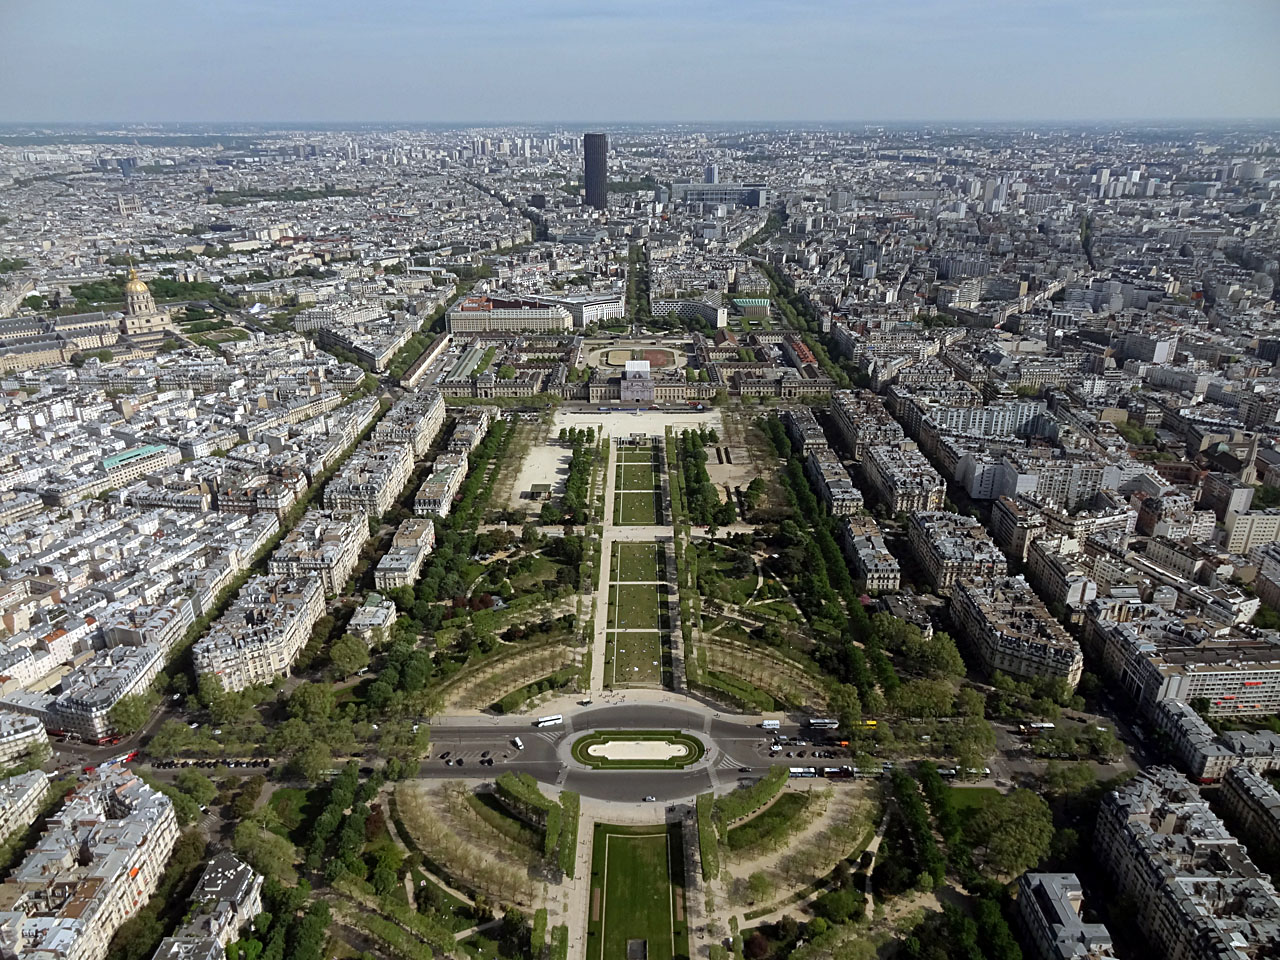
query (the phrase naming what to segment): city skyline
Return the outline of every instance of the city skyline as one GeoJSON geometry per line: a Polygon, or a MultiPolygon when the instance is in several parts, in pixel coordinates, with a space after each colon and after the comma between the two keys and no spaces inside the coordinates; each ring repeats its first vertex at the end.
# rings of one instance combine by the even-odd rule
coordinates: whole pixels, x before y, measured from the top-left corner
{"type": "Polygon", "coordinates": [[[1280,66],[1266,48],[1280,32],[1280,7],[1260,0],[1230,5],[1231,17],[1207,15],[1205,4],[1171,0],[1114,10],[1099,2],[976,0],[962,8],[921,0],[888,7],[861,4],[829,9],[817,3],[680,5],[661,0],[642,9],[554,0],[532,9],[495,2],[445,7],[386,0],[357,12],[334,3],[281,3],[262,10],[237,0],[209,8],[134,0],[106,9],[77,0],[45,4],[18,2],[0,12],[0,25],[10,37],[41,37],[41,44],[16,45],[0,66],[0,84],[11,94],[0,108],[0,123],[345,121],[487,123],[539,120],[572,123],[637,122],[960,122],[1100,122],[1270,119],[1280,101],[1280,66]]]}

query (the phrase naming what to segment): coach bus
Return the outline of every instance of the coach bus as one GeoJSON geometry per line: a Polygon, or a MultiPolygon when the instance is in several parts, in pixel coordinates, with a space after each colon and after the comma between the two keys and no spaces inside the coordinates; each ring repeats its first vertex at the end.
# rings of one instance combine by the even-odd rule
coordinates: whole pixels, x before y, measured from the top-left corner
{"type": "Polygon", "coordinates": [[[760,723],[760,728],[767,730],[777,730],[780,726],[780,722],[777,720],[765,720],[760,723]]]}
{"type": "Polygon", "coordinates": [[[563,723],[563,715],[550,715],[538,718],[535,722],[536,727],[545,727],[557,725],[563,723]]]}
{"type": "Polygon", "coordinates": [[[811,728],[826,729],[834,729],[838,728],[839,724],[838,720],[827,718],[812,718],[808,720],[808,724],[811,728]]]}

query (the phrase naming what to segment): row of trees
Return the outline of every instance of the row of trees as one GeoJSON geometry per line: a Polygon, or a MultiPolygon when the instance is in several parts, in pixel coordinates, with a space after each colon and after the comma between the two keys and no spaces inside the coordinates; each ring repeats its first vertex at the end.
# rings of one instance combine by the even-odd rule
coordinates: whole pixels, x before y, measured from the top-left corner
{"type": "Polygon", "coordinates": [[[733,522],[737,513],[731,501],[720,502],[715,486],[711,481],[706,469],[707,455],[704,447],[707,431],[683,430],[680,436],[678,450],[684,486],[685,506],[690,522],[701,525],[725,525],[733,522]]]}

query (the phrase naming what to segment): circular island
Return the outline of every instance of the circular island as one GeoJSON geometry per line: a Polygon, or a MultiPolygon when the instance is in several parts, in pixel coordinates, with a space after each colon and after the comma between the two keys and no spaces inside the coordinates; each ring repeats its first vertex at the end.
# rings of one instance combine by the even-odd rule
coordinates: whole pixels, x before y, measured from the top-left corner
{"type": "Polygon", "coordinates": [[[690,734],[673,730],[599,730],[580,737],[572,746],[571,755],[576,762],[595,770],[681,770],[701,760],[705,753],[705,747],[699,739],[690,734]]]}

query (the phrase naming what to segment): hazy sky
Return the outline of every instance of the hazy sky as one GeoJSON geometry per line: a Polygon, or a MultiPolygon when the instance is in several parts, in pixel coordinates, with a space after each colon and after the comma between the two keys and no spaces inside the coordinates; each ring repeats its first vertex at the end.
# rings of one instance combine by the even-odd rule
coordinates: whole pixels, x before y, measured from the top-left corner
{"type": "Polygon", "coordinates": [[[872,120],[1052,120],[1204,118],[1276,118],[1280,112],[1280,0],[627,0],[0,0],[0,121],[453,121],[872,120]]]}

